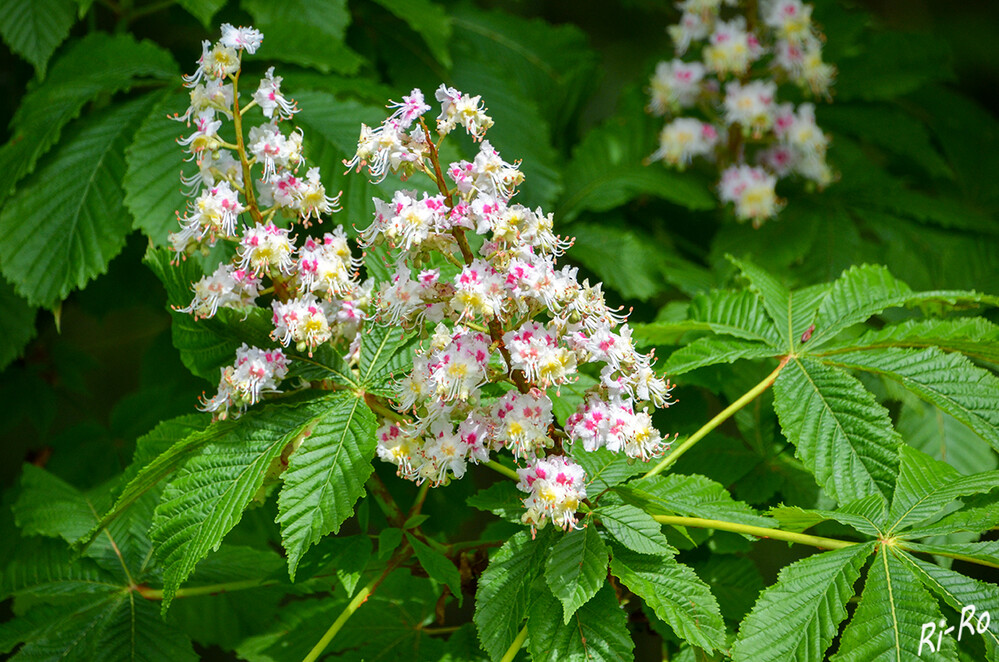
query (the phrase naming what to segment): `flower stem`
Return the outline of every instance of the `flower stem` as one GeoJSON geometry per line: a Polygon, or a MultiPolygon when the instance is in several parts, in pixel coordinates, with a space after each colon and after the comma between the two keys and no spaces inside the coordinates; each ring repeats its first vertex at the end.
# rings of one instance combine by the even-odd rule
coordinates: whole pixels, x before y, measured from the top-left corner
{"type": "Polygon", "coordinates": [[[393,527],[401,528],[406,519],[401,510],[392,497],[387,488],[376,473],[372,473],[366,483],[366,486],[377,504],[393,527]]]}
{"type": "Polygon", "coordinates": [[[399,566],[413,552],[407,543],[392,557],[383,572],[362,588],[354,597],[322,637],[307,655],[303,658],[303,662],[313,662],[317,660],[349,618],[369,597],[395,568],[399,566]]]}
{"type": "Polygon", "coordinates": [[[484,463],[486,466],[503,475],[519,482],[520,478],[516,472],[516,471],[494,460],[489,460],[484,463]]]}
{"type": "Polygon", "coordinates": [[[826,549],[838,549],[862,543],[822,537],[770,528],[747,525],[718,520],[678,516],[661,516],[653,516],[658,523],[665,524],[728,531],[736,533],[747,534],[763,538],[768,538],[803,544],[826,549]]]}
{"type": "Polygon", "coordinates": [[[787,363],[790,357],[783,357],[776,369],[755,386],[713,418],[692,435],[679,446],[674,449],[653,468],[644,475],[645,478],[655,476],[677,461],[680,457],[704,437],[741,409],[747,405],[772,385],[781,371],[787,363]]]}
{"type": "Polygon", "coordinates": [[[238,81],[240,73],[238,70],[232,78],[233,84],[233,117],[237,151],[241,163],[248,210],[253,218],[255,224],[259,225],[263,224],[262,217],[256,201],[252,177],[246,153],[242,128],[242,114],[239,106],[238,93],[238,81]]]}
{"type": "MultiPolygon", "coordinates": [[[[181,588],[176,591],[174,598],[180,598],[213,595],[267,586],[276,585],[278,581],[259,579],[250,579],[238,581],[213,584],[195,587],[181,588]]],[[[162,600],[165,592],[161,589],[153,589],[138,585],[135,589],[143,598],[150,600],[162,600]]]]}
{"type": "Polygon", "coordinates": [[[512,662],[512,661],[523,645],[528,633],[527,626],[526,624],[521,630],[504,655],[501,659],[501,662],[512,662]]]}

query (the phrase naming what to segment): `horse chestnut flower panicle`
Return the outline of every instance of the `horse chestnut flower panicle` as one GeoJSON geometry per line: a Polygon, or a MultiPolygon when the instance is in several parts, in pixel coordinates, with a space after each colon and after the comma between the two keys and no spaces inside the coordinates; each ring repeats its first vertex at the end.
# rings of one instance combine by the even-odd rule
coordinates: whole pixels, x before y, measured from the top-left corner
{"type": "Polygon", "coordinates": [[[731,203],[738,221],[750,220],[755,226],[776,215],[783,206],[775,191],[778,180],[793,176],[805,180],[807,186],[824,188],[836,178],[825,159],[829,138],[815,125],[813,104],[778,103],[779,84],[791,83],[816,96],[828,97],[836,69],[821,60],[822,38],[811,18],[812,7],[798,0],[762,0],[749,15],[739,15],[727,8],[738,4],[731,0],[684,0],[676,4],[683,13],[679,23],[669,28],[678,58],[658,64],[650,83],[649,113],[670,118],[659,136],[659,147],[648,159],[682,170],[698,158],[717,165],[719,172],[718,196],[723,203],[731,203]],[[683,116],[695,109],[699,117],[683,116]]]}
{"type": "MultiPolygon", "coordinates": [[[[600,286],[578,281],[575,269],[557,266],[557,260],[572,243],[553,234],[551,214],[512,202],[524,178],[517,161],[505,160],[484,135],[492,123],[480,98],[443,86],[435,94],[441,104],[436,141],[460,127],[480,143],[476,157],[443,165],[423,117],[429,109],[420,90],[413,90],[376,129],[362,125],[356,155],[344,163],[349,169],[365,167],[375,181],[391,172],[406,178],[420,172],[430,177],[439,194],[419,196],[415,191],[397,191],[390,202],[376,199],[374,221],[359,235],[364,246],[388,245],[390,278],[377,289],[371,311],[372,323],[400,326],[424,337],[414,351],[413,370],[399,378],[393,405],[399,416],[388,418],[378,432],[378,457],[397,466],[400,477],[440,485],[465,475],[468,463],[490,462],[490,454],[507,450],[520,465],[518,486],[526,492],[524,521],[536,529],[550,522],[562,528],[576,527],[575,511],[586,496],[584,469],[563,456],[565,447],[582,440],[583,452],[603,447],[644,461],[662,454],[670,445],[652,425],[652,416],[642,408],[670,406],[670,384],[651,369],[651,357],[635,351],[624,316],[606,306],[600,286]],[[580,368],[589,363],[602,379],[585,393],[579,411],[562,430],[554,416],[552,396],[578,378],[580,368]],[[430,269],[425,265],[436,253],[441,259],[430,269]]],[[[718,138],[698,129],[698,139],[710,142],[718,138]]]]}

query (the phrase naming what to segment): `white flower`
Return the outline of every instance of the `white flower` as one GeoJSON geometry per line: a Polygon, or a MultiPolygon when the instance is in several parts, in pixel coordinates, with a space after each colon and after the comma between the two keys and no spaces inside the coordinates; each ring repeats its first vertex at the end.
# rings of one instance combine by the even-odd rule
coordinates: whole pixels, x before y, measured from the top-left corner
{"type": "Polygon", "coordinates": [[[278,111],[278,116],[283,119],[290,119],[298,110],[294,103],[285,98],[281,93],[280,86],[283,79],[273,75],[274,67],[270,67],[266,72],[264,77],[260,82],[258,88],[253,94],[253,98],[261,109],[265,117],[269,119],[273,117],[275,111],[278,111]]]}
{"type": "Polygon", "coordinates": [[[575,513],[581,502],[586,498],[585,471],[578,465],[564,457],[557,456],[534,461],[530,466],[516,470],[520,479],[517,485],[519,490],[530,493],[523,501],[527,510],[521,519],[534,528],[542,528],[549,520],[555,525],[563,529],[576,528],[575,513]]]}
{"type": "Polygon", "coordinates": [[[236,359],[234,365],[222,369],[221,378],[217,395],[210,399],[202,401],[202,411],[212,411],[216,420],[227,419],[231,409],[236,409],[236,415],[258,402],[262,393],[277,392],[277,386],[287,373],[286,357],[280,349],[272,350],[264,350],[244,344],[236,352],[236,359]]]}
{"type": "Polygon", "coordinates": [[[252,27],[242,27],[236,28],[230,24],[226,23],[221,25],[221,32],[222,36],[219,42],[224,46],[234,49],[242,49],[250,54],[254,54],[261,44],[263,39],[263,34],[258,30],[252,27]]]}
{"type": "Polygon", "coordinates": [[[764,220],[773,217],[779,211],[781,204],[775,193],[776,177],[759,168],[746,165],[731,166],[723,172],[719,188],[720,199],[724,202],[733,202],[736,215],[740,220],[751,220],[757,226],[764,220]]]}

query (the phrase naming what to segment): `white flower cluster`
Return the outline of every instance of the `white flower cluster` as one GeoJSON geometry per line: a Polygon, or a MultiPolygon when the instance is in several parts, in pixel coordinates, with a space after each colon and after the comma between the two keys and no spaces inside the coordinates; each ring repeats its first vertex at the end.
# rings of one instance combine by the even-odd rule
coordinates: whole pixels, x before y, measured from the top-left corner
{"type": "Polygon", "coordinates": [[[468,463],[487,462],[492,453],[506,448],[523,467],[520,486],[526,492],[524,521],[537,528],[549,521],[563,528],[576,526],[574,513],[586,495],[584,470],[563,456],[566,447],[578,441],[586,451],[604,447],[644,461],[662,454],[668,447],[646,409],[669,406],[670,384],[652,370],[652,357],[636,351],[623,316],[607,306],[600,286],[578,281],[576,269],[556,264],[570,243],[552,233],[552,215],[512,202],[523,178],[518,163],[505,161],[483,135],[492,124],[479,99],[441,85],[435,97],[443,104],[436,128],[439,139],[459,126],[480,143],[475,158],[442,165],[422,117],[429,109],[420,90],[413,90],[379,128],[362,127],[356,155],[345,166],[366,167],[375,180],[391,172],[406,178],[418,172],[430,176],[440,194],[397,191],[390,201],[376,200],[374,221],[360,236],[365,246],[388,245],[391,275],[374,293],[373,321],[419,332],[423,340],[415,352],[412,371],[399,379],[394,405],[399,415],[387,417],[378,432],[378,456],[397,466],[400,476],[436,485],[464,475],[468,463]],[[585,363],[601,376],[563,430],[555,420],[549,391],[575,381],[585,363]]]}
{"type": "MultiPolygon", "coordinates": [[[[317,167],[304,169],[302,129],[285,129],[299,109],[281,90],[282,79],[268,68],[248,103],[240,107],[238,89],[243,53],[253,54],[260,46],[264,36],[255,29],[224,24],[218,43],[204,42],[196,73],[183,77],[190,92],[191,106],[177,118],[195,131],[178,141],[199,168],[193,176],[182,178],[192,200],[180,221],[181,229],[169,238],[178,261],[199,250],[205,253],[221,239],[235,246],[235,257],[193,285],[194,297],[190,305],[180,310],[199,318],[211,318],[221,308],[251,308],[263,294],[270,294],[274,328],[270,335],[275,341],[311,354],[322,344],[343,341],[349,358],[356,354],[363,322],[367,317],[372,285],[358,282],[359,257],[353,255],[341,226],[319,237],[303,235],[303,243],[296,246],[295,225],[305,228],[338,210],[336,197],[328,196],[317,167]],[[243,133],[248,110],[258,107],[265,121],[243,133]],[[219,136],[224,122],[231,122],[238,137],[234,145],[219,136]]],[[[234,365],[223,369],[218,394],[202,403],[220,419],[236,415],[259,400],[262,393],[273,392],[288,372],[283,351],[242,347],[234,365]]]]}
{"type": "Polygon", "coordinates": [[[782,205],[774,189],[778,179],[795,175],[820,188],[832,182],[835,176],[825,160],[828,138],[816,125],[813,104],[778,103],[778,83],[792,82],[814,95],[827,97],[836,71],[821,59],[821,37],[811,19],[812,7],[799,0],[761,0],[758,11],[750,16],[734,15],[728,21],[722,18],[724,6],[735,7],[735,0],[683,0],[676,5],[683,13],[679,23],[668,28],[676,49],[677,58],[659,63],[651,80],[648,111],[671,119],[660,132],[659,148],[649,157],[681,170],[699,156],[722,168],[718,194],[723,203],[732,203],[738,220],[750,220],[756,225],[777,214],[782,205]],[[701,115],[701,119],[681,115],[692,110],[701,115]],[[699,59],[687,61],[680,59],[689,52],[699,59]]]}

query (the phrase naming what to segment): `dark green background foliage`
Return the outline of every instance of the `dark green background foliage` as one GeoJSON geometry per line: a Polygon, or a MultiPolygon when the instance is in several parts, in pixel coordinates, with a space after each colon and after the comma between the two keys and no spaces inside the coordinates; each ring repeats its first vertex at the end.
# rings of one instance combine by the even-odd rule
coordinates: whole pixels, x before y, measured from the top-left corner
{"type": "MultiPolygon", "coordinates": [[[[0,4],[0,118],[9,129],[0,152],[0,487],[0,651],[24,659],[301,660],[364,584],[390,563],[401,563],[326,649],[332,659],[472,660],[501,658],[526,623],[529,635],[518,659],[822,660],[914,659],[922,622],[956,619],[968,603],[994,614],[990,632],[947,642],[934,659],[999,660],[999,377],[999,126],[995,111],[997,9],[988,3],[874,3],[866,9],[818,0],[814,12],[826,35],[825,56],[839,68],[832,104],[818,103],[818,124],[832,136],[829,159],[841,179],[821,193],[779,188],[787,209],[759,229],[737,224],[715,201],[712,170],[695,167],[683,173],[641,163],[655,148],[659,121],[644,114],[645,86],[657,60],[672,56],[664,30],[678,15],[662,1],[499,3],[422,0],[175,0],[7,0],[0,4]],[[542,529],[535,540],[519,523],[521,504],[512,483],[484,469],[428,494],[421,516],[405,521],[377,507],[367,481],[373,470],[405,510],[417,492],[380,464],[373,467],[375,417],[359,393],[388,394],[390,371],[408,356],[397,338],[383,333],[366,337],[358,373],[344,373],[338,357],[318,355],[306,378],[339,380],[347,391],[297,396],[218,425],[194,408],[239,344],[268,336],[267,318],[224,314],[200,324],[173,312],[205,265],[168,266],[162,247],[181,207],[179,126],[165,117],[187,105],[179,81],[222,22],[256,25],[267,36],[248,73],[258,75],[273,63],[300,106],[308,158],[343,197],[343,225],[366,227],[374,196],[388,196],[396,185],[343,176],[341,161],[354,153],[360,122],[379,123],[387,99],[445,83],[483,97],[496,123],[488,137],[506,158],[523,159],[522,203],[555,212],[556,232],[577,238],[568,258],[632,313],[636,339],[657,349],[661,367],[677,384],[678,405],[656,415],[659,428],[685,438],[779,367],[777,380],[658,476],[606,454],[576,454],[591,478],[589,527],[567,533],[542,529]],[[830,552],[751,536],[749,526],[845,541],[830,552]],[[309,431],[278,483],[269,470],[302,431],[309,431]],[[704,529],[689,518],[722,521],[704,529]]],[[[567,387],[555,404],[562,420],[580,399],[567,387]]]]}

